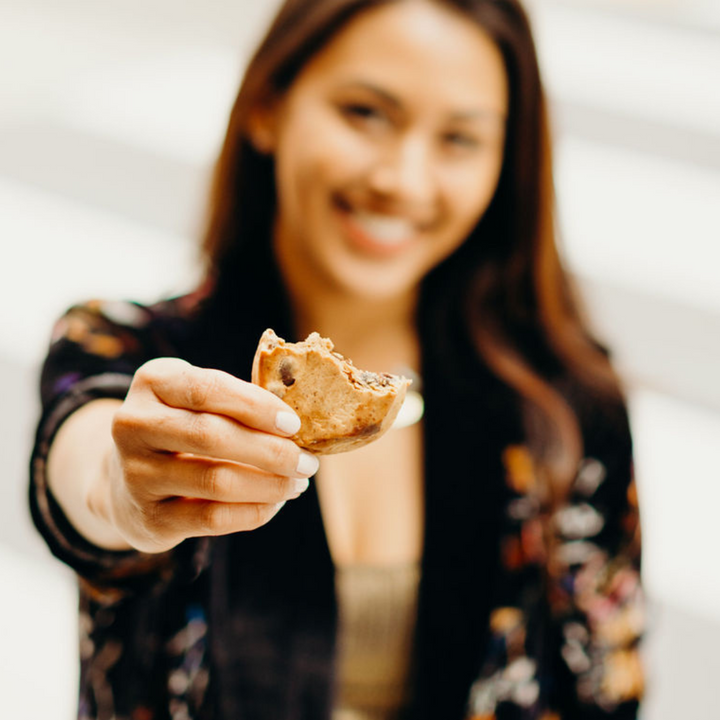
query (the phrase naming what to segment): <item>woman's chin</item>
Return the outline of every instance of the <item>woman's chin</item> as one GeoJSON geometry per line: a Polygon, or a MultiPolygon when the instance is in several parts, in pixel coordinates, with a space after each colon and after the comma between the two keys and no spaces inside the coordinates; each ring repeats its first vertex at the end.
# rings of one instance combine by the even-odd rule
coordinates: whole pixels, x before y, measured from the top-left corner
{"type": "Polygon", "coordinates": [[[359,269],[350,274],[335,273],[334,284],[336,290],[347,298],[369,303],[395,302],[404,297],[412,295],[417,291],[420,282],[408,277],[401,277],[396,273],[387,273],[380,270],[359,269]]]}

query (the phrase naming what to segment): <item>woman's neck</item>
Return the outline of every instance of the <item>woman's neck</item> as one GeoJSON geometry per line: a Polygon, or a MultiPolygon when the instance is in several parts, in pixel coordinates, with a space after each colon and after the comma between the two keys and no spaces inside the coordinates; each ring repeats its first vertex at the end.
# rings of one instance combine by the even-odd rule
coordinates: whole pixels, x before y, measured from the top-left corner
{"type": "Polygon", "coordinates": [[[332,340],[338,352],[352,359],[356,366],[376,372],[393,371],[402,366],[417,369],[419,365],[419,346],[416,327],[417,292],[376,300],[353,296],[317,283],[300,282],[297,278],[285,276],[285,281],[292,305],[295,329],[298,339],[302,339],[314,331],[332,340]]]}
{"type": "Polygon", "coordinates": [[[378,372],[395,371],[401,366],[418,367],[419,351],[415,321],[415,303],[409,299],[398,299],[392,302],[372,303],[362,299],[335,297],[324,297],[322,302],[294,303],[296,311],[296,326],[299,336],[304,337],[314,330],[333,341],[338,352],[352,359],[358,367],[378,372]]]}

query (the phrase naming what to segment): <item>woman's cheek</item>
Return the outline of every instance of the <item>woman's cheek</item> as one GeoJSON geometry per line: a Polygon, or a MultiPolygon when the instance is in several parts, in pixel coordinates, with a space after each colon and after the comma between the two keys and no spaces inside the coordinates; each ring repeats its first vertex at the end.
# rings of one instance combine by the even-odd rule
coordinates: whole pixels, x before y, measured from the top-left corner
{"type": "Polygon", "coordinates": [[[453,194],[466,209],[467,215],[481,216],[487,208],[495,192],[499,180],[501,165],[501,159],[496,153],[483,158],[485,160],[461,175],[454,184],[453,194]]]}

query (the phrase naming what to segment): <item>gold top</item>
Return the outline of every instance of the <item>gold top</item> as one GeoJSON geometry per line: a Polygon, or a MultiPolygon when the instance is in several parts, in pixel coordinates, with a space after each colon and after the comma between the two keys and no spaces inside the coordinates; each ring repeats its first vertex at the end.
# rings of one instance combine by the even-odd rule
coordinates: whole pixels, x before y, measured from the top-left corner
{"type": "Polygon", "coordinates": [[[396,720],[407,703],[412,681],[412,648],[417,616],[417,602],[420,572],[418,563],[387,567],[356,565],[336,568],[336,590],[339,612],[338,656],[338,694],[332,720],[396,720]]]}

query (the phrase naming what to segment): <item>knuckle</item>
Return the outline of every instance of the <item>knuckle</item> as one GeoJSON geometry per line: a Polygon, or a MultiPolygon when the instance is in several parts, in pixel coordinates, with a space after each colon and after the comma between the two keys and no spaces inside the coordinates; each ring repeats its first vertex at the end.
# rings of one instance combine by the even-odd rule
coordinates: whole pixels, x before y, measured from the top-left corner
{"type": "Polygon", "coordinates": [[[269,411],[274,413],[276,411],[274,403],[278,399],[274,395],[265,389],[245,381],[241,381],[243,390],[242,401],[246,411],[252,415],[260,415],[269,411]]]}
{"type": "Polygon", "coordinates": [[[212,465],[205,465],[200,472],[199,487],[203,497],[218,498],[226,497],[230,488],[230,478],[226,469],[217,467],[212,465]]]}
{"type": "Polygon", "coordinates": [[[193,413],[188,420],[187,432],[188,440],[192,448],[202,451],[208,450],[211,444],[212,433],[211,420],[208,415],[201,413],[193,413]]]}
{"type": "Polygon", "coordinates": [[[149,446],[148,433],[159,424],[158,418],[146,408],[126,401],[114,414],[111,423],[111,436],[117,448],[124,454],[132,454],[145,451],[149,446]]]}
{"type": "Polygon", "coordinates": [[[113,416],[111,424],[111,433],[114,440],[117,444],[121,444],[128,438],[132,437],[137,430],[139,424],[135,415],[123,405],[117,410],[113,416]]]}
{"type": "Polygon", "coordinates": [[[143,497],[142,491],[147,487],[147,468],[146,464],[142,459],[131,456],[126,456],[121,458],[121,462],[122,478],[124,486],[128,493],[132,496],[143,497]]]}
{"type": "Polygon", "coordinates": [[[144,386],[151,386],[165,375],[164,368],[166,364],[162,361],[165,359],[152,359],[140,366],[136,371],[133,380],[133,384],[144,386]]]}
{"type": "Polygon", "coordinates": [[[133,378],[133,386],[144,388],[151,387],[163,383],[179,371],[184,371],[189,367],[189,363],[179,358],[172,358],[164,357],[149,360],[139,367],[136,371],[133,378]]]}
{"type": "Polygon", "coordinates": [[[296,467],[298,450],[296,446],[290,441],[282,438],[269,436],[266,452],[270,466],[282,471],[291,471],[296,467]]]}
{"type": "Polygon", "coordinates": [[[271,516],[269,510],[269,506],[262,504],[254,504],[248,506],[249,514],[247,530],[252,530],[256,529],[267,523],[271,516]]]}
{"type": "Polygon", "coordinates": [[[209,535],[220,535],[227,530],[229,518],[229,514],[226,506],[208,501],[202,508],[200,515],[200,523],[203,533],[209,535]]]}
{"type": "Polygon", "coordinates": [[[146,533],[153,535],[161,534],[166,525],[166,521],[163,504],[158,502],[141,503],[139,507],[143,525],[146,533]]]}
{"type": "Polygon", "coordinates": [[[269,502],[274,503],[278,503],[286,500],[293,495],[293,481],[286,477],[276,477],[268,484],[269,488],[269,502]]]}
{"type": "Polygon", "coordinates": [[[188,371],[185,375],[185,389],[184,387],[186,407],[193,409],[200,409],[205,407],[217,384],[217,380],[212,373],[196,372],[192,372],[188,371]]]}

